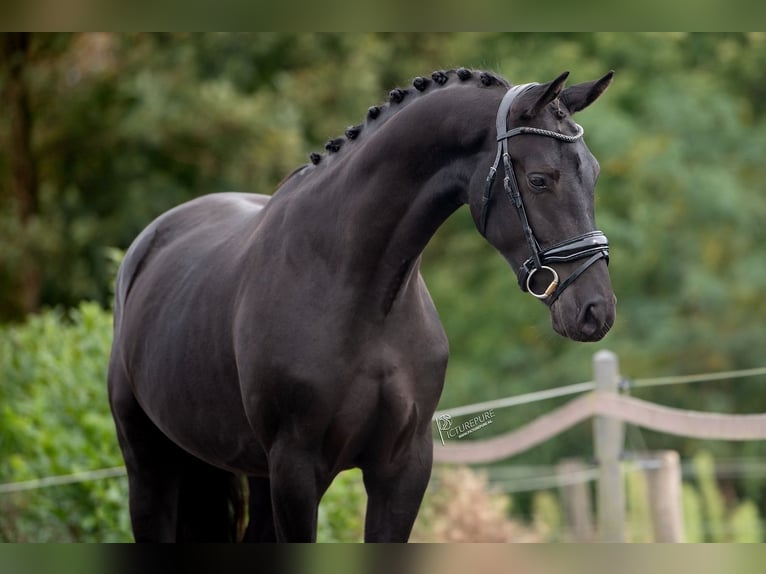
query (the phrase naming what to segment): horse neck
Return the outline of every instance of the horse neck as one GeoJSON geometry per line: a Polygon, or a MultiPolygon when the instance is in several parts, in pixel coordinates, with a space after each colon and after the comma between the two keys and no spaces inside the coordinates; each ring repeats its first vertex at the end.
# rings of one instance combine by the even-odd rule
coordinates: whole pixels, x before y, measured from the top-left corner
{"type": "Polygon", "coordinates": [[[385,313],[401,287],[418,267],[420,254],[440,225],[461,205],[467,202],[469,182],[478,170],[488,168],[494,153],[494,114],[504,91],[473,86],[456,86],[453,94],[446,89],[423,96],[399,110],[371,133],[345,145],[339,152],[329,155],[319,166],[308,168],[299,196],[305,210],[313,214],[306,234],[318,260],[327,262],[340,282],[359,284],[359,291],[379,300],[385,313]]]}

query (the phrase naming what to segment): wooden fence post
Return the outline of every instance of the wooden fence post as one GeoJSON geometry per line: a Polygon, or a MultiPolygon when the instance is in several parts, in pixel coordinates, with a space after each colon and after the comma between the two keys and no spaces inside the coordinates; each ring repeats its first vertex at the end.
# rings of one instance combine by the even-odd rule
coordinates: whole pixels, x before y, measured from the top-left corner
{"type": "Polygon", "coordinates": [[[568,529],[571,533],[574,542],[592,542],[594,538],[594,529],[592,513],[592,500],[588,480],[582,479],[566,482],[565,478],[579,475],[583,475],[587,472],[587,468],[581,459],[570,458],[561,460],[557,466],[557,473],[561,479],[560,492],[568,529]]]}
{"type": "Polygon", "coordinates": [[[645,470],[648,486],[648,495],[655,542],[684,542],[684,527],[682,501],[682,474],[678,452],[666,450],[656,452],[645,462],[649,463],[645,470]]]}
{"type": "MultiPolygon", "coordinates": [[[[599,465],[599,479],[597,487],[597,509],[598,539],[602,542],[625,542],[625,491],[620,459],[624,442],[624,426],[622,421],[599,415],[594,418],[594,445],[595,455],[599,465]]],[[[593,360],[594,378],[597,393],[618,393],[619,369],[617,355],[610,351],[602,350],[595,354],[593,360]]]]}

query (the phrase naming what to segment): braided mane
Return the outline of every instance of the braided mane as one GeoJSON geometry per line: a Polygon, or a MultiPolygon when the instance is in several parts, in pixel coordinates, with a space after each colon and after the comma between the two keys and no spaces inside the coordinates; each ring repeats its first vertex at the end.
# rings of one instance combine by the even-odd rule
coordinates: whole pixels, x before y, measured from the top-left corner
{"type": "MultiPolygon", "coordinates": [[[[412,88],[396,88],[390,91],[388,97],[388,102],[370,107],[367,112],[366,122],[348,127],[345,131],[344,135],[328,140],[324,147],[328,154],[337,153],[347,141],[358,139],[366,129],[370,129],[385,122],[397,112],[403,106],[422,94],[446,85],[455,79],[461,82],[466,82],[473,79],[478,81],[479,85],[486,87],[497,85],[509,87],[508,82],[497,75],[484,71],[474,71],[462,68],[433,72],[430,77],[419,76],[413,79],[412,88]]],[[[324,155],[313,151],[309,157],[312,164],[317,165],[322,161],[324,155]]]]}

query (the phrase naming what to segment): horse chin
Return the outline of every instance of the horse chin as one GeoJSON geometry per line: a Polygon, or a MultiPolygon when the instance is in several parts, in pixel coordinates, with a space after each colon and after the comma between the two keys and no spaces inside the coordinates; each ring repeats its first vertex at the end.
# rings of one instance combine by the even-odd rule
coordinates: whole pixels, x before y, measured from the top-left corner
{"type": "Polygon", "coordinates": [[[615,316],[615,300],[613,296],[609,299],[601,297],[595,297],[584,303],[580,303],[573,297],[567,297],[565,292],[550,308],[553,331],[565,337],[578,342],[595,342],[601,340],[609,331],[614,324],[615,316]]]}

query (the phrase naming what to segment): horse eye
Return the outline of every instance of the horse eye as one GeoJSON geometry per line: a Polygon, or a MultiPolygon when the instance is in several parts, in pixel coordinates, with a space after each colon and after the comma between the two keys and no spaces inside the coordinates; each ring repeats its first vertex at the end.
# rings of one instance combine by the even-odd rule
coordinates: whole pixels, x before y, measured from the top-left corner
{"type": "Polygon", "coordinates": [[[547,189],[546,180],[543,176],[534,174],[528,175],[528,178],[530,185],[538,190],[542,190],[547,189]]]}

